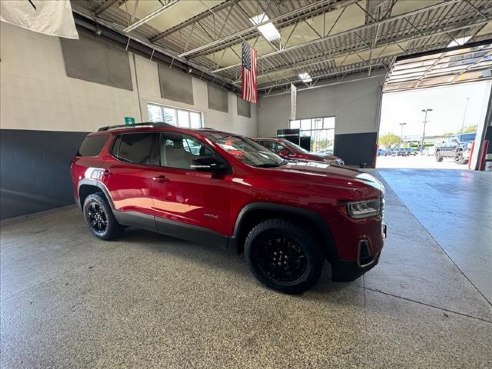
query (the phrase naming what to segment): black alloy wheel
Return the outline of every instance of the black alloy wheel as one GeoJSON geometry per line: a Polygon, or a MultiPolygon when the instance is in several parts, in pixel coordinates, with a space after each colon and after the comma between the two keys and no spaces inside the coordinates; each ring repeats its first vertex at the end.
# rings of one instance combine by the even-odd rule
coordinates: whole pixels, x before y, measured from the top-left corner
{"type": "Polygon", "coordinates": [[[305,227],[301,228],[287,219],[268,219],[253,227],[246,238],[244,252],[249,269],[261,283],[270,288],[286,293],[301,293],[310,289],[316,284],[320,277],[324,260],[324,256],[318,240],[313,235],[313,231],[305,227]]]}
{"type": "Polygon", "coordinates": [[[261,247],[256,248],[255,257],[259,267],[265,274],[278,281],[285,282],[291,282],[300,278],[306,270],[307,266],[307,260],[304,252],[294,239],[282,234],[274,234],[263,240],[261,247]]]}
{"type": "Polygon", "coordinates": [[[104,210],[98,202],[93,201],[88,205],[87,215],[89,224],[93,231],[99,233],[104,233],[107,228],[108,223],[107,216],[104,210]]]}
{"type": "Polygon", "coordinates": [[[104,240],[109,240],[115,238],[123,231],[125,227],[119,224],[114,217],[112,210],[103,193],[96,193],[90,195],[84,200],[83,211],[85,219],[90,228],[91,232],[97,237],[104,240]]]}

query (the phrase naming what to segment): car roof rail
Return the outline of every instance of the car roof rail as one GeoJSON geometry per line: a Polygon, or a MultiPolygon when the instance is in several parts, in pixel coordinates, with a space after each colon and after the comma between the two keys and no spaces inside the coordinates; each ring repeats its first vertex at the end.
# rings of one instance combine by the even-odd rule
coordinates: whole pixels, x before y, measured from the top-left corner
{"type": "Polygon", "coordinates": [[[147,127],[175,127],[175,126],[168,123],[160,122],[146,122],[142,123],[139,123],[127,125],[127,124],[123,125],[105,126],[98,129],[98,131],[106,131],[114,129],[126,128],[147,127]]]}

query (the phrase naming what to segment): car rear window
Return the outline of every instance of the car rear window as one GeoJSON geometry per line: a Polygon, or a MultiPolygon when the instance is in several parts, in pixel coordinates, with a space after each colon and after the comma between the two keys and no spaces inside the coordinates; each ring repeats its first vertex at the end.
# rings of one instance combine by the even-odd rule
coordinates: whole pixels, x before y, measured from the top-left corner
{"type": "Polygon", "coordinates": [[[87,136],[82,143],[78,152],[78,156],[95,156],[99,155],[107,139],[108,135],[97,135],[95,136],[87,136]]]}
{"type": "Polygon", "coordinates": [[[113,147],[111,151],[114,156],[120,160],[127,162],[139,164],[151,164],[151,154],[153,142],[153,134],[143,133],[136,133],[134,134],[125,134],[118,136],[114,143],[113,147]]]}

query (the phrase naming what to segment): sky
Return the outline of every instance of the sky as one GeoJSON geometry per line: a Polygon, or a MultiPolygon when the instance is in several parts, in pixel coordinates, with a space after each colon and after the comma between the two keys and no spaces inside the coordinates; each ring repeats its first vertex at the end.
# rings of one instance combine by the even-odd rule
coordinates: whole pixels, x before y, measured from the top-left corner
{"type": "Polygon", "coordinates": [[[380,134],[384,134],[389,132],[400,135],[400,122],[408,123],[403,127],[403,136],[412,135],[422,135],[424,114],[421,110],[427,108],[434,109],[428,113],[426,129],[426,136],[440,135],[444,133],[461,131],[465,111],[466,99],[469,98],[465,119],[465,127],[483,122],[487,107],[488,99],[492,82],[486,81],[484,82],[466,83],[457,85],[383,94],[380,134]]]}

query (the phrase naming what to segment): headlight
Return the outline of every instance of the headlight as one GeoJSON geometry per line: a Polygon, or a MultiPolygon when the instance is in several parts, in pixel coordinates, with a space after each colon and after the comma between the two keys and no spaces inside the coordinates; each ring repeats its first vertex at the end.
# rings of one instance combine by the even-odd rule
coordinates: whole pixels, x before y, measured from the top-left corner
{"type": "Polygon", "coordinates": [[[369,217],[376,216],[382,214],[383,199],[378,198],[376,199],[366,200],[362,201],[350,202],[347,203],[347,211],[349,216],[355,219],[367,218],[369,217]]]}

